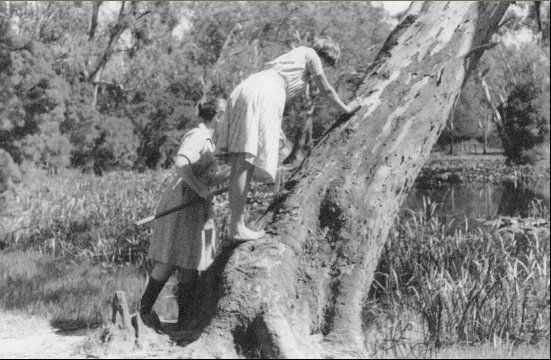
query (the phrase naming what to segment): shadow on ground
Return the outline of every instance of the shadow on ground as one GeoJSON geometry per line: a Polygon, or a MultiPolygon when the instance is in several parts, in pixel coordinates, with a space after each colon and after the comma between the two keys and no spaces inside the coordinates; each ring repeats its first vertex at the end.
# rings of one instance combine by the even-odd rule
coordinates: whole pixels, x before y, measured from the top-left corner
{"type": "Polygon", "coordinates": [[[209,324],[216,313],[218,302],[223,293],[222,280],[222,275],[226,265],[233,252],[240,244],[234,243],[226,245],[211,266],[204,272],[200,276],[197,291],[197,298],[191,311],[194,315],[186,328],[178,330],[173,330],[174,322],[162,322],[162,332],[169,336],[171,340],[178,345],[183,347],[197,340],[203,331],[209,324]]]}

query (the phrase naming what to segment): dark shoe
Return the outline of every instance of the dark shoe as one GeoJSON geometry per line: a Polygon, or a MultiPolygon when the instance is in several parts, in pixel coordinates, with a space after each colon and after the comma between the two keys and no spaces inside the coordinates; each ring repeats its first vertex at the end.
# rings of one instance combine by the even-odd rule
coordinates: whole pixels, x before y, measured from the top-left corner
{"type": "Polygon", "coordinates": [[[140,312],[140,316],[144,325],[158,332],[161,328],[161,322],[157,314],[153,311],[145,313],[140,312]]]}

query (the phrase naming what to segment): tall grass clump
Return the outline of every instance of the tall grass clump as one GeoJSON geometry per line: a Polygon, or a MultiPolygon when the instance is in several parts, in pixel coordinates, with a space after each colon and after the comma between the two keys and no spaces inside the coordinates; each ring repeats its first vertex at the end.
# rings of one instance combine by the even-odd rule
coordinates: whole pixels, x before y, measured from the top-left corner
{"type": "Polygon", "coordinates": [[[145,255],[150,235],[149,227],[137,228],[132,223],[138,219],[150,215],[157,204],[164,184],[169,180],[170,175],[168,171],[138,174],[133,172],[114,172],[98,177],[66,170],[61,176],[49,177],[36,170],[26,182],[18,185],[13,192],[4,196],[7,205],[0,217],[0,233],[3,246],[13,250],[35,250],[69,259],[91,259],[98,262],[124,262],[141,263],[145,255]]]}
{"type": "MultiPolygon", "coordinates": [[[[107,322],[110,315],[110,304],[115,290],[124,290],[128,295],[130,309],[135,309],[145,286],[145,272],[134,266],[117,266],[111,267],[93,266],[87,261],[77,263],[31,250],[29,251],[12,251],[0,254],[0,313],[5,311],[50,319],[51,326],[58,329],[69,330],[98,327],[107,322]]],[[[168,301],[162,300],[161,307],[165,315],[168,301]]]]}
{"type": "MultiPolygon", "coordinates": [[[[31,174],[27,174],[25,182],[14,187],[12,191],[1,194],[0,201],[4,203],[0,209],[0,250],[35,250],[58,257],[79,260],[91,260],[96,263],[131,263],[140,265],[144,263],[151,235],[151,225],[136,227],[133,223],[142,218],[152,215],[164,190],[173,179],[174,173],[170,170],[151,171],[143,173],[124,171],[106,173],[101,177],[64,169],[58,176],[48,176],[40,170],[33,170],[31,174]]],[[[223,237],[227,229],[228,217],[227,193],[216,196],[214,204],[214,216],[219,234],[223,237]]],[[[248,199],[257,213],[262,204],[258,204],[259,199],[248,199]]]]}
{"type": "Polygon", "coordinates": [[[436,205],[428,200],[420,212],[411,212],[409,217],[397,224],[383,251],[370,296],[396,316],[405,310],[418,314],[421,319],[424,340],[437,347],[449,343],[482,343],[500,340],[535,343],[542,338],[549,338],[550,291],[549,286],[550,247],[549,242],[549,211],[541,207],[536,208],[538,218],[501,218],[486,224],[487,228],[459,229],[441,221],[435,214],[436,205]]]}

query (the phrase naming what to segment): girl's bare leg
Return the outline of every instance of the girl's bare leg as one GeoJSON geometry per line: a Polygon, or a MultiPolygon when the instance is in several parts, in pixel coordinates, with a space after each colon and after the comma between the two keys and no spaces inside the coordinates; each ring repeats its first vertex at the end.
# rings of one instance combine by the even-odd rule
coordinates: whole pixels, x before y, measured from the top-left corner
{"type": "Polygon", "coordinates": [[[254,167],[246,161],[244,153],[230,154],[230,162],[231,170],[229,192],[230,207],[231,211],[230,238],[235,240],[242,241],[255,240],[259,239],[264,235],[264,231],[254,231],[246,227],[245,222],[245,211],[247,195],[249,190],[251,177],[254,167]]]}

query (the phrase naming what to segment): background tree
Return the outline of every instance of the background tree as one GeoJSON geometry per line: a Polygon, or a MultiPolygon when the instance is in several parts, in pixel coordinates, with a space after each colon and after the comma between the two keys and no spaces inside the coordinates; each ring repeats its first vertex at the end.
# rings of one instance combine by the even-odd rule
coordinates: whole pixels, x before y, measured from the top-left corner
{"type": "MultiPolygon", "coordinates": [[[[309,44],[317,35],[329,35],[341,43],[343,57],[336,69],[325,69],[329,78],[345,101],[352,99],[382,41],[390,31],[390,20],[381,8],[366,2],[250,2],[84,2],[0,2],[2,35],[1,56],[5,64],[0,71],[7,86],[0,90],[2,99],[1,119],[2,147],[18,164],[26,160],[43,167],[75,166],[87,171],[93,168],[92,164],[108,161],[104,168],[152,168],[171,165],[174,152],[185,129],[196,118],[195,106],[206,93],[225,96],[248,75],[263,68],[264,63],[297,46],[309,44]],[[96,160],[93,144],[102,143],[101,136],[121,128],[135,135],[108,138],[115,148],[124,149],[125,161],[96,160]],[[33,107],[26,92],[35,86],[33,92],[43,89],[43,95],[33,94],[38,102],[50,102],[52,107],[33,107]],[[82,135],[83,129],[90,129],[90,134],[82,135]],[[44,151],[53,155],[39,155],[44,151]]],[[[490,49],[482,61],[481,71],[494,99],[507,98],[515,81],[531,77],[534,84],[546,80],[549,55],[544,40],[517,49],[500,45],[490,49]]],[[[311,87],[311,98],[298,98],[288,103],[284,115],[283,130],[296,145],[287,162],[297,166],[314,143],[331,125],[337,111],[311,87]]],[[[476,80],[468,81],[454,113],[454,133],[444,131],[439,143],[446,144],[452,134],[458,139],[485,138],[477,123],[491,111],[476,80]]],[[[507,15],[498,31],[502,40],[514,32],[530,26],[537,31],[538,25],[518,11],[507,15]]],[[[543,3],[538,7],[543,39],[548,17],[548,3],[543,3]]],[[[494,132],[488,136],[491,143],[496,145],[494,132]]],[[[549,91],[542,89],[543,100],[549,91]]]]}
{"type": "Polygon", "coordinates": [[[529,163],[533,164],[538,161],[549,160],[540,158],[545,154],[540,154],[538,150],[529,152],[529,151],[544,144],[548,149],[549,141],[549,95],[546,100],[542,93],[541,87],[533,83],[521,83],[512,90],[505,103],[501,104],[498,108],[502,121],[499,125],[499,130],[503,140],[504,150],[508,160],[516,163],[523,164],[529,163]]]}
{"type": "Polygon", "coordinates": [[[538,159],[539,150],[530,153],[529,149],[539,145],[548,146],[545,134],[549,132],[549,101],[550,97],[549,80],[549,50],[534,43],[526,43],[517,47],[492,49],[483,57],[480,65],[480,85],[484,91],[482,97],[485,100],[481,103],[487,108],[492,110],[493,118],[508,161],[518,163],[535,163],[538,159]],[[504,115],[512,116],[504,119],[504,115]]]}
{"type": "Polygon", "coordinates": [[[68,97],[69,87],[65,81],[57,75],[51,65],[53,59],[51,51],[43,44],[15,34],[4,23],[0,30],[0,82],[5,85],[0,90],[0,146],[18,163],[28,160],[45,167],[63,167],[68,165],[67,157],[70,147],[68,142],[62,138],[59,128],[59,124],[63,119],[65,108],[65,103],[68,97]]]}
{"type": "Polygon", "coordinates": [[[6,191],[11,188],[13,184],[21,180],[21,173],[16,163],[14,163],[12,158],[9,153],[0,148],[0,193],[6,191]]]}
{"type": "MultiPolygon", "coordinates": [[[[40,58],[69,87],[60,94],[69,94],[61,102],[53,126],[44,126],[45,137],[58,137],[63,147],[51,152],[64,152],[62,164],[76,166],[86,170],[99,160],[94,158],[93,144],[102,143],[101,134],[112,131],[110,123],[102,120],[109,117],[121,119],[111,124],[115,128],[126,120],[138,139],[137,144],[128,137],[112,138],[113,141],[131,141],[116,147],[136,152],[134,168],[170,166],[173,152],[186,125],[195,118],[193,107],[207,92],[226,96],[246,76],[261,69],[264,63],[297,46],[309,43],[315,36],[326,34],[348,43],[354,37],[362,40],[343,47],[343,59],[339,69],[345,72],[355,69],[350,59],[374,55],[375,47],[365,48],[381,41],[390,29],[382,20],[383,10],[366,3],[246,3],[232,3],[124,2],[81,2],[77,5],[67,2],[16,3],[8,7],[4,2],[2,8],[4,28],[12,30],[12,35],[43,46],[48,55],[40,58]],[[51,133],[56,126],[60,127],[59,134],[51,133]],[[82,136],[83,129],[91,130],[86,136],[82,136]],[[357,33],[351,33],[349,28],[358,28],[357,33]]],[[[309,100],[297,99],[286,111],[285,130],[290,135],[298,128],[297,135],[306,134],[305,143],[310,144],[313,131],[319,136],[328,125],[333,114],[324,115],[326,104],[319,103],[320,110],[315,110],[309,100]],[[315,129],[311,129],[308,113],[317,112],[315,129]],[[304,103],[309,103],[309,110],[305,110],[304,103]]],[[[14,157],[17,149],[30,143],[17,143],[10,137],[5,143],[14,157]]],[[[337,78],[340,74],[329,71],[329,77],[337,78]]],[[[11,99],[21,101],[21,93],[11,99]]],[[[38,148],[29,152],[38,155],[38,148]]],[[[43,128],[37,128],[38,138],[43,128]]],[[[15,161],[23,161],[20,155],[15,161]]],[[[33,161],[39,160],[29,154],[33,161]]]]}
{"type": "MultiPolygon", "coordinates": [[[[550,117],[546,105],[549,101],[549,46],[541,32],[548,25],[549,3],[527,2],[520,2],[509,9],[498,29],[498,35],[482,58],[475,76],[468,81],[454,111],[456,129],[454,133],[445,130],[439,140],[439,144],[449,143],[450,134],[458,137],[457,141],[472,139],[480,139],[485,148],[487,142],[483,139],[489,139],[493,146],[499,145],[507,149],[513,148],[521,149],[523,140],[521,136],[509,136],[505,134],[501,117],[497,110],[500,105],[505,106],[507,99],[515,88],[531,84],[539,88],[538,95],[542,105],[538,108],[544,118],[550,117]],[[533,34],[531,42],[528,38],[529,34],[533,34]]],[[[515,162],[519,160],[518,155],[514,161],[510,156],[514,156],[509,151],[505,150],[509,160],[515,162]]],[[[529,161],[525,156],[522,161],[535,162],[539,150],[532,153],[536,157],[529,161]]],[[[545,122],[540,122],[544,128],[545,122]]]]}
{"type": "Polygon", "coordinates": [[[449,153],[454,154],[453,144],[476,139],[480,139],[483,145],[483,152],[486,153],[487,141],[492,127],[489,128],[487,122],[490,117],[490,123],[493,124],[491,117],[491,111],[484,103],[485,99],[477,76],[474,73],[467,81],[450,116],[454,121],[448,120],[447,125],[440,136],[437,143],[440,147],[449,146],[450,150],[449,153]]]}

